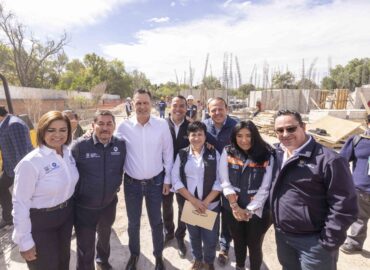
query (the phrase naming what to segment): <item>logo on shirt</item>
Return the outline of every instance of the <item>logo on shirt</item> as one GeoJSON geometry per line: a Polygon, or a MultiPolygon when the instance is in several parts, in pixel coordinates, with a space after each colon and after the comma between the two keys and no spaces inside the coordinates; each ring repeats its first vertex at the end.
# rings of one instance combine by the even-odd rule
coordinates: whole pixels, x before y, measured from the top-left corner
{"type": "Polygon", "coordinates": [[[60,166],[55,162],[53,162],[44,167],[44,170],[46,174],[47,174],[55,170],[56,168],[57,170],[60,166]]]}
{"type": "Polygon", "coordinates": [[[100,155],[97,153],[86,153],[86,157],[87,159],[92,158],[100,158],[100,155]]]}
{"type": "Polygon", "coordinates": [[[314,169],[315,167],[315,165],[307,163],[306,162],[305,160],[301,160],[298,162],[298,166],[302,168],[306,166],[307,167],[311,169],[314,169]]]}
{"type": "Polygon", "coordinates": [[[208,160],[215,160],[215,156],[211,154],[208,155],[208,160]]]}

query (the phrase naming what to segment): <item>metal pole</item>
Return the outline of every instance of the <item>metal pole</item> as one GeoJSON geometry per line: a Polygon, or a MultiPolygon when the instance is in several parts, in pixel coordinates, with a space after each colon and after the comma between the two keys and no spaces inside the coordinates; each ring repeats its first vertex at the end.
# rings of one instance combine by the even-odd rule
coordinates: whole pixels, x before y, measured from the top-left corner
{"type": "Polygon", "coordinates": [[[14,112],[11,100],[9,88],[6,78],[1,74],[0,75],[0,79],[2,80],[5,93],[5,95],[7,103],[9,113],[14,114],[14,112]]]}

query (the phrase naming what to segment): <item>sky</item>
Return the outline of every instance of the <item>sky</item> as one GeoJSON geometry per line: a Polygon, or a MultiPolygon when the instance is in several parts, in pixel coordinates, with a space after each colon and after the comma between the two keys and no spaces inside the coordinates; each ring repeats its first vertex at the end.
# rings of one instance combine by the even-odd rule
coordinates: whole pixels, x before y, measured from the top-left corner
{"type": "Polygon", "coordinates": [[[144,72],[152,83],[164,83],[168,81],[189,81],[190,65],[194,74],[193,85],[198,84],[204,76],[206,59],[209,54],[206,74],[222,79],[225,52],[232,60],[232,71],[236,73],[235,56],[238,60],[242,83],[254,83],[261,86],[263,67],[269,66],[269,73],[289,70],[299,78],[302,73],[302,62],[304,58],[306,73],[313,62],[316,73],[315,80],[319,82],[328,72],[329,68],[339,64],[344,65],[353,58],[370,57],[370,15],[370,0],[364,0],[225,0],[45,0],[0,0],[7,10],[11,10],[17,17],[19,21],[28,26],[34,36],[40,39],[52,38],[56,39],[65,31],[71,40],[65,50],[70,59],[77,58],[82,59],[85,54],[93,52],[108,59],[118,59],[123,61],[127,71],[138,70],[144,72]]]}

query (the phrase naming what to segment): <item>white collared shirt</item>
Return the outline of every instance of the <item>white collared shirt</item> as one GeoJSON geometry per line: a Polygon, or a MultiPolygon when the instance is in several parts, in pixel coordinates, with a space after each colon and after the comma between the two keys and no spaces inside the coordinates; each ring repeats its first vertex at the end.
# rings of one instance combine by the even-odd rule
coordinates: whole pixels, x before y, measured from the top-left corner
{"type": "Polygon", "coordinates": [[[66,201],[73,195],[79,176],[74,159],[69,148],[63,146],[63,157],[55,152],[56,151],[45,146],[42,146],[35,149],[28,154],[19,162],[14,170],[15,174],[13,194],[13,209],[12,213],[14,222],[14,229],[12,237],[13,241],[18,244],[20,251],[27,251],[35,245],[31,233],[30,208],[48,208],[53,207],[66,201]]]}
{"type": "Polygon", "coordinates": [[[282,164],[281,166],[283,167],[287,161],[295,156],[305,147],[309,144],[312,139],[313,138],[309,135],[307,135],[308,137],[307,141],[301,146],[298,148],[294,150],[293,150],[292,154],[288,159],[288,153],[286,148],[281,143],[281,148],[282,148],[284,152],[283,157],[282,164]]]}
{"type": "Polygon", "coordinates": [[[184,119],[177,125],[172,119],[171,117],[170,120],[174,125],[174,127],[176,138],[177,138],[179,132],[180,126],[184,123],[184,119]]]}
{"type": "MultiPolygon", "coordinates": [[[[203,197],[204,175],[204,165],[203,158],[204,146],[198,158],[196,157],[190,147],[188,158],[184,169],[186,177],[187,185],[187,190],[194,196],[196,189],[199,198],[201,199],[203,197]]],[[[171,173],[172,185],[176,191],[184,187],[180,175],[180,159],[178,154],[171,173]]],[[[219,179],[218,169],[217,170],[216,175],[216,179],[211,190],[222,191],[219,179]]],[[[210,203],[208,209],[211,210],[215,208],[220,202],[214,202],[210,203]]],[[[216,154],[217,168],[218,168],[220,156],[216,150],[216,154]]]]}
{"type": "Polygon", "coordinates": [[[125,139],[127,151],[124,167],[125,172],[130,176],[136,179],[149,179],[159,174],[165,168],[165,173],[164,184],[170,184],[170,176],[173,163],[173,145],[172,138],[168,124],[166,120],[151,116],[149,120],[146,124],[142,125],[138,122],[136,116],[126,120],[119,125],[116,132],[116,136],[125,139]]]}
{"type": "MultiPolygon", "coordinates": [[[[258,190],[253,199],[247,206],[246,209],[254,212],[258,216],[262,219],[262,213],[264,205],[269,195],[269,191],[271,186],[272,178],[272,172],[274,157],[271,155],[269,162],[269,164],[266,169],[261,185],[258,190]]],[[[237,194],[229,179],[228,156],[226,150],[224,149],[221,156],[220,161],[219,171],[221,186],[223,190],[223,194],[226,196],[232,194],[237,194]]],[[[248,158],[245,162],[243,169],[244,170],[247,164],[251,162],[248,158]]]]}

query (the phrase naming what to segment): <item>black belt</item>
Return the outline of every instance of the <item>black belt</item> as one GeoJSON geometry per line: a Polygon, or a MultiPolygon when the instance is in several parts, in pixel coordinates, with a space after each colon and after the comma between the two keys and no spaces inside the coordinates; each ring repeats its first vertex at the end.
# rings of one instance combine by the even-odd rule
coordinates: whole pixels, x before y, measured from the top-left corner
{"type": "Polygon", "coordinates": [[[149,179],[136,179],[132,177],[125,173],[125,179],[127,179],[131,181],[139,183],[143,185],[151,184],[154,183],[154,177],[149,179]]]}
{"type": "Polygon", "coordinates": [[[31,207],[30,212],[49,212],[65,208],[71,203],[72,197],[71,198],[62,203],[52,207],[48,208],[39,208],[41,209],[36,208],[32,208],[31,207]]]}

